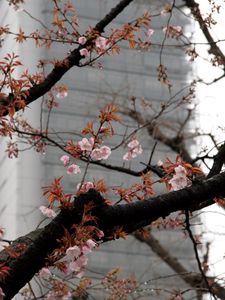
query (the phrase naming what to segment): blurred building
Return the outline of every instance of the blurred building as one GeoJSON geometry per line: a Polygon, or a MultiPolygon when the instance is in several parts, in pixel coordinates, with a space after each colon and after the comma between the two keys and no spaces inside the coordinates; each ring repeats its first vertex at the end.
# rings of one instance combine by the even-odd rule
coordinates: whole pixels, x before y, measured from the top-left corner
{"type": "MultiPolygon", "coordinates": [[[[129,105],[131,97],[143,98],[157,108],[170,97],[167,87],[157,81],[157,69],[159,62],[159,47],[152,47],[151,51],[142,52],[130,49],[123,43],[121,49],[121,53],[112,57],[106,56],[100,59],[103,68],[92,67],[74,68],[64,76],[61,82],[69,86],[68,96],[64,99],[59,100],[59,107],[51,112],[49,123],[49,131],[56,133],[51,136],[59,141],[73,139],[77,142],[81,137],[80,132],[87,122],[95,119],[99,110],[105,103],[118,102],[124,105],[129,105]]],[[[18,159],[7,159],[3,152],[5,145],[5,139],[1,142],[0,165],[1,170],[0,187],[0,205],[1,221],[0,225],[6,229],[6,238],[13,239],[34,229],[43,218],[37,209],[41,204],[46,203],[42,195],[41,187],[49,185],[54,178],[64,175],[63,183],[67,191],[73,192],[83,175],[71,176],[67,175],[59,159],[62,154],[61,150],[54,147],[48,147],[44,155],[38,154],[34,150],[29,150],[21,152],[18,159]]],[[[147,245],[130,236],[126,241],[120,240],[104,244],[94,253],[90,257],[88,272],[93,278],[100,278],[114,267],[119,267],[123,270],[125,275],[134,274],[142,283],[140,289],[147,290],[148,295],[146,299],[155,299],[156,295],[150,289],[159,287],[154,279],[165,275],[165,289],[184,285],[178,276],[166,278],[174,272],[166,264],[155,255],[147,245]]],[[[35,67],[38,59],[44,59],[63,58],[70,49],[64,45],[54,44],[50,50],[35,47],[33,41],[28,41],[21,45],[17,45],[12,37],[6,37],[7,41],[0,50],[1,57],[6,53],[15,52],[19,54],[24,66],[28,68],[30,72],[35,72],[35,67]]],[[[173,86],[172,91],[180,91],[188,83],[188,74],[191,70],[181,50],[172,47],[163,49],[162,59],[166,64],[173,86]]],[[[181,232],[175,229],[157,232],[157,236],[165,247],[174,255],[191,271],[194,267],[192,247],[191,241],[183,238],[181,232]]],[[[73,1],[76,7],[80,22],[80,31],[84,32],[90,26],[94,26],[119,1],[96,0],[84,1],[73,1]]],[[[165,1],[148,1],[140,0],[134,2],[109,25],[105,33],[109,32],[111,27],[118,27],[140,15],[148,9],[153,15],[165,1]]],[[[29,32],[41,27],[40,23],[18,11],[8,10],[6,1],[1,1],[0,9],[3,14],[1,18],[1,23],[13,26],[15,31],[20,27],[29,32]]],[[[86,181],[92,181],[96,179],[105,178],[110,186],[127,186],[138,179],[125,174],[112,171],[93,165],[87,174],[86,181]]],[[[48,26],[51,19],[52,1],[37,1],[27,0],[25,9],[48,26]]],[[[26,110],[26,117],[35,126],[40,127],[40,114],[42,114],[42,126],[46,126],[48,118],[48,111],[45,105],[41,106],[42,98],[30,105],[26,110]]],[[[138,136],[144,148],[144,154],[132,162],[131,167],[139,170],[143,168],[139,161],[147,162],[154,144],[154,139],[145,133],[138,136]]],[[[167,25],[168,16],[152,18],[152,27],[156,31],[152,38],[153,43],[161,43],[163,39],[162,27],[167,25]]],[[[184,111],[179,111],[167,113],[165,128],[169,133],[170,125],[183,120],[185,116],[184,111]]],[[[153,157],[153,164],[169,155],[174,157],[170,149],[159,143],[153,157]]],[[[119,143],[126,129],[119,126],[115,126],[116,137],[109,139],[105,144],[111,147],[119,143]]],[[[182,14],[175,10],[170,24],[190,26],[188,19],[182,14]]],[[[114,151],[110,160],[111,164],[120,165],[125,149],[114,151]]],[[[124,122],[129,125],[128,131],[136,127],[137,123],[125,115],[124,122]]],[[[104,299],[104,291],[98,291],[98,299],[104,299]]],[[[20,148],[24,149],[28,146],[20,144],[20,148]]],[[[84,164],[78,162],[83,171],[84,164]]],[[[139,299],[134,294],[134,299],[139,299]]]]}

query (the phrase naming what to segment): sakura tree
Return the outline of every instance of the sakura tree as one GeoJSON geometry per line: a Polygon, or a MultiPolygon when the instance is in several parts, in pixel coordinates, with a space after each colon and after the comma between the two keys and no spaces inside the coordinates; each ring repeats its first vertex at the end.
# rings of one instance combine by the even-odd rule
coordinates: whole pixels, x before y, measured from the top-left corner
{"type": "Polygon", "coordinates": [[[36,229],[12,241],[4,239],[4,232],[10,228],[1,229],[3,249],[0,255],[0,285],[1,299],[10,299],[20,292],[24,299],[88,299],[95,287],[104,289],[107,299],[139,299],[144,296],[148,299],[191,299],[194,290],[196,299],[203,299],[203,294],[209,294],[212,299],[225,299],[225,291],[222,280],[208,274],[208,254],[209,248],[203,239],[201,244],[206,244],[200,255],[200,236],[192,228],[192,220],[206,207],[213,205],[224,207],[224,188],[225,176],[223,169],[225,148],[222,135],[215,132],[205,132],[200,128],[192,130],[198,107],[195,92],[199,84],[210,85],[223,79],[225,58],[221,46],[222,39],[214,39],[213,28],[216,24],[215,17],[220,14],[223,6],[209,0],[209,13],[202,13],[198,3],[191,0],[166,2],[161,0],[153,10],[151,2],[146,4],[148,8],[134,18],[114,27],[112,22],[133,4],[132,0],[114,1],[115,6],[93,26],[89,26],[83,32],[79,26],[79,13],[76,9],[76,2],[51,0],[51,23],[47,25],[26,9],[26,0],[5,0],[9,9],[19,11],[42,27],[31,32],[22,26],[16,31],[7,24],[0,24],[0,40],[2,48],[12,36],[19,47],[25,47],[29,39],[38,47],[45,49],[50,57],[55,45],[65,47],[63,59],[38,60],[36,73],[30,73],[16,52],[6,52],[0,61],[0,110],[1,114],[0,131],[2,139],[8,143],[5,151],[10,159],[14,160],[20,157],[24,144],[42,156],[53,146],[59,151],[58,162],[62,174],[43,186],[44,204],[40,202],[39,211],[45,218],[45,225],[41,222],[36,229]],[[94,119],[90,117],[86,125],[74,134],[67,132],[66,136],[49,125],[53,112],[61,105],[60,101],[66,102],[71,91],[65,83],[60,81],[72,70],[78,73],[84,68],[105,69],[100,59],[109,60],[119,58],[122,45],[138,54],[152,51],[155,46],[159,51],[159,63],[156,69],[157,75],[154,82],[159,82],[167,92],[167,98],[156,107],[141,95],[131,95],[126,101],[115,92],[112,103],[100,102],[94,119]],[[170,289],[149,287],[143,295],[141,284],[134,275],[121,279],[118,267],[107,272],[97,284],[87,274],[89,256],[107,242],[132,235],[153,250],[189,287],[182,289],[179,285],[170,289]],[[202,45],[206,46],[209,63],[219,70],[220,75],[208,83],[192,72],[193,79],[187,85],[174,89],[174,84],[163,58],[165,49],[179,48],[191,63],[202,58],[197,48],[202,45]],[[192,245],[197,272],[187,269],[170,250],[165,248],[153,234],[162,227],[168,229],[174,228],[183,232],[192,245]],[[131,184],[112,185],[106,178],[95,178],[88,180],[92,165],[97,167],[135,178],[131,184]],[[34,127],[24,116],[30,105],[41,97],[40,121],[42,125],[42,109],[47,110],[47,123],[43,126],[34,127]],[[196,26],[206,39],[199,43],[182,24],[172,22],[175,12],[186,16],[192,26],[196,26]],[[162,157],[155,162],[159,143],[168,147],[173,154],[169,157],[162,157]],[[160,19],[165,17],[160,30],[162,39],[157,40],[157,34],[152,25],[152,18],[160,19]],[[62,184],[66,173],[76,183],[71,191],[67,192],[62,184]],[[212,148],[197,145],[206,135],[212,143],[212,148]],[[170,114],[177,115],[185,111],[178,123],[168,122],[170,114]],[[153,139],[151,149],[147,151],[142,136],[153,139]],[[114,162],[113,155],[120,157],[118,165],[114,162]],[[195,145],[195,151],[191,151],[191,145],[195,145]],[[137,160],[140,164],[131,164],[137,160]]]}

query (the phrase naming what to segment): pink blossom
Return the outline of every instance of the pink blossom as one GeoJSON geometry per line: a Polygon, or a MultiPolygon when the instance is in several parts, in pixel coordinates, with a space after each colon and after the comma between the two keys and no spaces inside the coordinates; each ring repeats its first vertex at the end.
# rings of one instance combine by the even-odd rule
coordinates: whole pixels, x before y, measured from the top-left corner
{"type": "Polygon", "coordinates": [[[81,150],[84,151],[92,151],[92,150],[94,143],[94,138],[90,138],[89,141],[87,138],[83,138],[82,140],[78,142],[78,146],[79,145],[81,150]]]}
{"type": "Polygon", "coordinates": [[[55,214],[54,210],[51,209],[46,207],[47,206],[40,206],[39,208],[43,215],[47,216],[49,218],[53,218],[56,216],[56,212],[55,214]]]}
{"type": "Polygon", "coordinates": [[[185,168],[183,166],[179,165],[180,166],[175,167],[174,172],[175,170],[175,173],[171,179],[169,180],[169,184],[171,184],[171,189],[175,191],[182,189],[187,186],[190,185],[191,181],[189,180],[187,176],[187,172],[185,168]]]}
{"type": "Polygon", "coordinates": [[[56,96],[58,99],[62,99],[68,96],[68,91],[64,90],[60,91],[56,94],[56,96]]]}
{"type": "Polygon", "coordinates": [[[86,48],[81,48],[83,49],[79,49],[81,50],[79,51],[81,56],[84,56],[86,59],[88,57],[90,53],[89,52],[86,48]]]}
{"type": "Polygon", "coordinates": [[[81,183],[77,184],[77,190],[81,190],[82,192],[86,192],[90,189],[94,188],[94,184],[91,182],[85,182],[85,184],[84,182],[80,188],[80,184],[81,183]]]}
{"type": "Polygon", "coordinates": [[[95,248],[97,244],[91,239],[88,239],[86,242],[87,246],[91,249],[95,248]]]}
{"type": "Polygon", "coordinates": [[[143,152],[142,147],[137,139],[133,139],[132,141],[128,143],[128,148],[130,148],[129,150],[131,153],[136,155],[132,155],[132,158],[136,157],[138,155],[137,154],[141,154],[143,152]]]}
{"type": "Polygon", "coordinates": [[[77,263],[76,261],[71,261],[69,264],[69,270],[72,272],[79,272],[80,271],[80,267],[77,263]]]}
{"type": "Polygon", "coordinates": [[[85,255],[93,251],[92,250],[91,248],[90,248],[86,245],[85,245],[83,246],[82,247],[82,253],[85,255]]]}
{"type": "Polygon", "coordinates": [[[87,265],[88,259],[86,256],[83,255],[81,256],[75,261],[73,261],[69,263],[69,267],[70,271],[74,272],[78,272],[82,269],[87,265]]]}
{"type": "Polygon", "coordinates": [[[104,159],[104,160],[108,159],[108,158],[111,154],[111,150],[110,148],[106,146],[102,146],[101,148],[97,148],[92,151],[91,156],[92,159],[100,160],[104,159]]]}
{"type": "Polygon", "coordinates": [[[138,146],[139,146],[139,141],[136,139],[134,139],[130,142],[129,142],[127,146],[128,146],[128,148],[132,149],[138,146]]]}
{"type": "Polygon", "coordinates": [[[52,274],[50,270],[48,268],[44,267],[39,271],[39,276],[44,279],[47,279],[52,276],[52,274]]]}
{"type": "Polygon", "coordinates": [[[78,278],[82,278],[84,274],[84,271],[83,270],[77,273],[76,274],[75,276],[78,278]]]}
{"type": "Polygon", "coordinates": [[[175,174],[172,178],[172,179],[169,180],[169,184],[171,184],[171,190],[176,191],[184,188],[188,185],[189,181],[187,177],[186,176],[182,176],[178,175],[175,174]]]}
{"type": "Polygon", "coordinates": [[[85,242],[87,243],[82,247],[82,251],[85,255],[91,252],[93,251],[91,250],[95,247],[96,247],[97,244],[91,239],[89,239],[85,242]]]}
{"type": "Polygon", "coordinates": [[[164,26],[162,30],[164,34],[165,33],[168,31],[168,27],[166,25],[165,28],[164,26]]]}
{"type": "Polygon", "coordinates": [[[103,37],[98,37],[95,42],[96,47],[102,50],[106,50],[107,46],[107,39],[103,37]]]}
{"type": "Polygon", "coordinates": [[[79,36],[78,42],[80,45],[84,45],[85,44],[87,40],[86,37],[82,36],[80,38],[79,36]]]}
{"type": "Polygon", "coordinates": [[[97,236],[100,240],[103,236],[104,238],[104,232],[100,230],[97,234],[97,236]]]}
{"type": "Polygon", "coordinates": [[[71,164],[71,165],[67,167],[67,174],[71,174],[69,175],[73,174],[76,174],[81,173],[80,167],[79,166],[75,164],[71,164]]]}
{"type": "Polygon", "coordinates": [[[137,155],[142,153],[143,151],[142,147],[137,139],[133,139],[132,141],[128,143],[128,145],[129,151],[123,156],[123,160],[131,160],[133,158],[137,157],[137,155]]]}
{"type": "Polygon", "coordinates": [[[64,165],[64,166],[68,166],[70,159],[68,155],[63,155],[62,157],[61,155],[60,161],[62,161],[64,165]]]}
{"type": "Polygon", "coordinates": [[[187,175],[187,171],[186,170],[183,166],[179,165],[180,166],[175,167],[175,169],[174,169],[176,174],[180,176],[186,176],[187,175]]]}
{"type": "Polygon", "coordinates": [[[152,34],[153,36],[154,30],[150,28],[147,30],[146,37],[147,35],[147,40],[150,41],[152,34]]]}
{"type": "Polygon", "coordinates": [[[76,261],[77,263],[80,267],[81,268],[82,268],[87,265],[88,259],[85,255],[83,255],[79,257],[76,261]]]}
{"type": "Polygon", "coordinates": [[[108,158],[111,154],[111,149],[107,146],[102,146],[100,149],[102,157],[101,159],[106,159],[104,160],[108,159],[108,158]]]}
{"type": "Polygon", "coordinates": [[[163,161],[162,160],[158,160],[157,165],[157,166],[162,167],[163,165],[163,161]]]}
{"type": "Polygon", "coordinates": [[[81,251],[79,247],[77,246],[72,246],[74,247],[69,247],[66,251],[66,255],[69,259],[74,260],[72,259],[78,258],[78,257],[81,253],[81,251]]]}
{"type": "Polygon", "coordinates": [[[124,156],[123,154],[123,160],[131,160],[132,159],[132,155],[131,152],[127,152],[124,156]]]}

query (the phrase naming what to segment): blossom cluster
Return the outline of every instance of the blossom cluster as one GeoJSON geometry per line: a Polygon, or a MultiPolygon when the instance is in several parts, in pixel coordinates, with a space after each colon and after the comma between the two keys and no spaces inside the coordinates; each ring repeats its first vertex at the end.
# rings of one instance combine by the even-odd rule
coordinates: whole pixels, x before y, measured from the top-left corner
{"type": "MultiPolygon", "coordinates": [[[[74,273],[76,274],[76,277],[80,278],[82,277],[84,273],[85,267],[87,265],[88,259],[86,255],[92,252],[93,248],[95,248],[97,244],[91,239],[88,239],[84,245],[80,247],[76,246],[77,245],[70,247],[66,250],[66,255],[65,257],[66,259],[64,272],[67,274],[74,273]]],[[[44,279],[49,279],[52,275],[51,271],[48,268],[44,267],[39,272],[39,276],[44,279]]]]}
{"type": "MultiPolygon", "coordinates": [[[[106,52],[109,48],[110,47],[109,42],[109,40],[101,36],[100,36],[96,38],[95,43],[95,47],[98,54],[102,54],[106,52]]],[[[85,56],[83,57],[88,58],[90,56],[90,52],[87,48],[83,48],[79,50],[81,56],[85,56]]],[[[82,36],[80,38],[79,36],[78,43],[81,45],[85,45],[87,41],[86,37],[82,36]]]]}
{"type": "Polygon", "coordinates": [[[171,190],[176,191],[184,188],[189,185],[190,185],[191,182],[187,176],[187,172],[185,168],[182,166],[180,165],[174,168],[175,173],[171,179],[170,179],[168,183],[171,185],[171,190]]]}
{"type": "Polygon", "coordinates": [[[39,209],[43,215],[44,215],[49,218],[53,218],[57,215],[56,214],[54,210],[43,205],[39,207],[39,209]]]}
{"type": "Polygon", "coordinates": [[[90,153],[90,155],[91,159],[100,160],[104,159],[105,161],[111,154],[111,149],[107,146],[103,146],[94,148],[94,144],[95,142],[93,137],[92,137],[88,139],[87,138],[83,138],[82,140],[78,142],[80,149],[86,153],[90,153]]]}
{"type": "Polygon", "coordinates": [[[85,244],[79,247],[77,246],[69,247],[66,251],[66,257],[67,261],[65,264],[65,273],[67,274],[74,273],[76,277],[80,278],[83,276],[85,269],[86,264],[87,266],[88,259],[86,255],[93,251],[91,249],[95,248],[97,244],[91,239],[88,239],[85,244]]]}
{"type": "Polygon", "coordinates": [[[143,152],[143,151],[142,147],[137,139],[133,139],[132,141],[128,143],[128,146],[127,144],[129,150],[128,151],[123,157],[123,160],[131,160],[131,159],[136,157],[143,152]]]}
{"type": "Polygon", "coordinates": [[[60,159],[63,163],[64,167],[66,167],[67,173],[68,174],[76,174],[81,172],[80,167],[78,165],[74,164],[70,164],[70,159],[68,155],[63,155],[60,159]]]}
{"type": "MultiPolygon", "coordinates": [[[[90,158],[94,160],[106,160],[111,154],[111,149],[107,146],[95,147],[95,142],[93,137],[89,138],[90,139],[84,138],[78,142],[78,147],[82,154],[83,155],[90,155],[90,158]]],[[[68,174],[76,174],[81,173],[80,167],[78,165],[74,164],[70,164],[70,159],[68,155],[62,155],[60,159],[63,163],[64,167],[66,167],[67,173],[68,174]]]]}

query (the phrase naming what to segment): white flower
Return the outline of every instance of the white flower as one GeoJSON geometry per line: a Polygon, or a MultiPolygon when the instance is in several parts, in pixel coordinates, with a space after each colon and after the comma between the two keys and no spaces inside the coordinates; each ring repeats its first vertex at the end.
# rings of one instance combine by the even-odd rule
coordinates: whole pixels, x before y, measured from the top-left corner
{"type": "Polygon", "coordinates": [[[62,161],[65,167],[66,166],[69,164],[70,159],[68,155],[63,155],[62,157],[61,155],[60,161],[62,161]]]}
{"type": "Polygon", "coordinates": [[[85,44],[87,40],[86,37],[82,36],[80,38],[79,36],[78,42],[80,45],[84,45],[85,44]]]}
{"type": "Polygon", "coordinates": [[[105,50],[107,49],[107,39],[103,37],[98,37],[95,42],[96,47],[104,51],[105,50]]]}
{"type": "Polygon", "coordinates": [[[81,253],[81,251],[79,247],[77,246],[72,246],[74,247],[69,247],[66,251],[66,256],[72,260],[76,258],[78,258],[78,257],[81,253]]]}
{"type": "Polygon", "coordinates": [[[75,164],[71,164],[71,165],[67,167],[67,174],[71,174],[69,175],[73,174],[76,174],[81,173],[80,167],[79,166],[75,164]]]}
{"type": "Polygon", "coordinates": [[[94,149],[91,154],[91,158],[93,159],[100,160],[104,159],[104,160],[108,159],[108,158],[111,154],[111,149],[107,146],[102,146],[102,147],[94,149]]]}
{"type": "Polygon", "coordinates": [[[93,147],[94,143],[94,138],[90,138],[89,141],[87,138],[83,138],[82,140],[78,142],[78,146],[79,145],[81,150],[84,151],[91,151],[93,147]]]}
{"type": "Polygon", "coordinates": [[[89,56],[90,53],[89,52],[86,48],[82,48],[79,52],[80,52],[80,55],[85,57],[85,58],[89,56]]]}
{"type": "Polygon", "coordinates": [[[56,216],[56,212],[55,214],[54,210],[51,209],[46,207],[47,206],[40,206],[39,208],[43,215],[47,216],[49,218],[53,218],[56,216]]]}
{"type": "Polygon", "coordinates": [[[47,268],[45,267],[43,267],[39,272],[39,276],[44,279],[47,279],[51,277],[52,275],[51,271],[47,268]]]}

